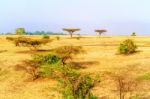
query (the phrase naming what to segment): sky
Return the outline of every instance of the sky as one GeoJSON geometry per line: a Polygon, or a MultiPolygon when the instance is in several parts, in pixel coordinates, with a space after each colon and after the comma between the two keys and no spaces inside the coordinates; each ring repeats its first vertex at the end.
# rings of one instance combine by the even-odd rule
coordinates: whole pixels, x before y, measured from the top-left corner
{"type": "Polygon", "coordinates": [[[128,35],[132,33],[132,32],[136,32],[139,35],[149,35],[150,33],[150,0],[0,0],[0,33],[11,32],[15,32],[16,27],[23,27],[28,31],[42,31],[63,32],[61,28],[80,28],[81,30],[82,31],[76,33],[84,34],[88,34],[92,35],[97,33],[94,32],[95,29],[107,29],[107,31],[106,35],[128,35]]]}

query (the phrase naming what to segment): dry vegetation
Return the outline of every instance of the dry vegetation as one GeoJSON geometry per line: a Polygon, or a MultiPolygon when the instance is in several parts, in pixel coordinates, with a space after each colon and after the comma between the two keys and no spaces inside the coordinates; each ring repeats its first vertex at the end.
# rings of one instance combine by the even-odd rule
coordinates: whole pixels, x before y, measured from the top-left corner
{"type": "MultiPolygon", "coordinates": [[[[75,68],[80,74],[91,74],[89,76],[98,75],[100,82],[90,89],[90,93],[91,92],[100,99],[150,99],[150,62],[149,64],[150,58],[150,37],[126,36],[103,36],[100,38],[92,36],[87,36],[83,37],[79,40],[65,36],[52,36],[49,38],[54,40],[44,45],[40,46],[38,51],[33,51],[28,48],[23,46],[17,47],[11,41],[6,40],[6,36],[0,36],[0,57],[1,55],[0,61],[1,65],[0,74],[0,86],[1,84],[0,93],[0,99],[62,99],[60,92],[56,89],[58,89],[57,81],[51,77],[46,78],[42,78],[38,76],[36,69],[39,64],[32,61],[27,60],[32,60],[33,54],[41,54],[43,55],[53,51],[53,49],[58,49],[55,51],[60,53],[64,50],[57,50],[63,46],[81,46],[86,53],[82,53],[72,56],[71,54],[71,61],[69,61],[75,68]],[[131,55],[122,55],[118,53],[118,45],[127,39],[131,39],[135,42],[138,47],[137,52],[131,55]],[[16,71],[16,66],[20,67],[16,71]],[[37,76],[31,80],[32,76],[37,76]]],[[[44,38],[41,36],[24,36],[35,40],[44,38]]],[[[78,82],[77,84],[85,81],[80,79],[84,76],[80,76],[82,77],[76,78],[78,82]]],[[[16,38],[16,36],[7,36],[10,37],[16,38]]],[[[65,56],[59,56],[64,57],[65,56]]]]}

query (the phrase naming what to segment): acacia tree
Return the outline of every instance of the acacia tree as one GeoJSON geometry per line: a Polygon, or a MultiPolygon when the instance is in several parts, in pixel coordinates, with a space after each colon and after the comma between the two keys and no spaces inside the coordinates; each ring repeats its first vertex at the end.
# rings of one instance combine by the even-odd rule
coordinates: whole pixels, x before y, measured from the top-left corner
{"type": "Polygon", "coordinates": [[[99,36],[100,37],[102,33],[107,32],[107,30],[103,29],[96,29],[95,32],[98,32],[99,36]]]}
{"type": "Polygon", "coordinates": [[[63,28],[63,32],[64,31],[70,32],[69,33],[72,39],[72,37],[73,33],[77,31],[81,31],[80,30],[79,28],[63,28]]]}

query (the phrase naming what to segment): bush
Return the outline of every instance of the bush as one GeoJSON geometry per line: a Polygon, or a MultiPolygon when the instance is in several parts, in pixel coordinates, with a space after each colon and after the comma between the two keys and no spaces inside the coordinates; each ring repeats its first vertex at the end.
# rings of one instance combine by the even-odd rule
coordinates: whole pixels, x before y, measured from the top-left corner
{"type": "Polygon", "coordinates": [[[92,92],[91,91],[94,86],[95,86],[96,80],[95,80],[87,74],[86,75],[75,72],[74,72],[71,70],[64,70],[67,71],[66,75],[59,80],[60,83],[62,87],[62,90],[61,90],[63,98],[66,99],[97,99],[97,97],[93,96],[92,92]]]}
{"type": "Polygon", "coordinates": [[[76,37],[77,40],[80,40],[82,38],[80,37],[76,37]]]}
{"type": "Polygon", "coordinates": [[[49,40],[27,40],[29,41],[25,41],[27,42],[25,43],[27,47],[28,47],[32,50],[38,50],[38,48],[42,45],[44,45],[48,43],[49,42],[51,41],[49,40]]]}
{"type": "Polygon", "coordinates": [[[50,77],[54,78],[58,76],[56,75],[59,74],[58,70],[60,70],[61,66],[61,58],[55,54],[48,54],[46,55],[34,55],[33,58],[34,60],[40,62],[41,64],[39,68],[39,73],[41,77],[50,77]]]}
{"type": "Polygon", "coordinates": [[[58,81],[60,85],[60,88],[58,89],[61,93],[64,99],[97,99],[97,97],[93,95],[91,91],[95,85],[98,80],[97,79],[93,79],[89,74],[82,74],[78,72],[69,65],[68,64],[62,65],[62,59],[58,54],[64,54],[66,53],[67,55],[69,52],[70,56],[72,54],[76,54],[80,52],[82,50],[78,50],[81,48],[72,47],[69,46],[65,47],[60,47],[63,48],[60,52],[60,49],[55,51],[57,52],[57,54],[52,53],[44,55],[35,55],[33,56],[33,60],[28,63],[29,64],[25,63],[21,66],[19,67],[25,70],[30,74],[32,75],[33,79],[34,80],[38,78],[39,77],[50,77],[58,81]],[[64,53],[62,52],[66,52],[64,53]]]}
{"type": "Polygon", "coordinates": [[[79,40],[81,39],[81,35],[79,33],[78,36],[77,35],[76,39],[79,40]]]}
{"type": "Polygon", "coordinates": [[[49,39],[51,38],[47,35],[43,35],[43,39],[49,39]]]}
{"type": "Polygon", "coordinates": [[[55,38],[58,40],[60,40],[60,37],[58,36],[55,38]]]}
{"type": "Polygon", "coordinates": [[[22,36],[21,36],[16,38],[12,37],[6,37],[7,40],[12,41],[14,42],[16,46],[26,45],[24,44],[30,39],[22,36]]]}
{"type": "Polygon", "coordinates": [[[50,54],[46,55],[36,55],[32,56],[34,57],[34,60],[41,62],[43,64],[53,64],[58,63],[61,59],[61,58],[54,54],[50,54]]]}
{"type": "Polygon", "coordinates": [[[40,77],[39,72],[39,66],[42,64],[40,62],[32,60],[27,60],[29,61],[23,61],[22,64],[19,64],[15,66],[15,70],[20,71],[18,70],[23,70],[27,72],[27,73],[31,75],[32,80],[35,80],[40,77]]]}
{"type": "Polygon", "coordinates": [[[16,46],[21,46],[28,47],[32,50],[36,50],[42,45],[47,44],[47,43],[52,41],[53,40],[43,39],[36,40],[38,39],[32,39],[21,36],[21,37],[14,38],[8,37],[6,39],[14,42],[16,46]]]}
{"type": "Polygon", "coordinates": [[[39,61],[41,64],[39,69],[39,73],[41,77],[50,77],[57,80],[59,82],[60,86],[60,88],[58,90],[61,92],[64,99],[97,99],[97,97],[93,95],[91,91],[95,85],[96,83],[96,79],[94,79],[87,74],[82,74],[78,72],[69,65],[64,65],[60,64],[60,58],[54,54],[48,54],[50,55],[40,56],[42,55],[34,57],[34,60],[39,61]]]}
{"type": "Polygon", "coordinates": [[[119,48],[119,52],[122,54],[130,54],[136,52],[137,47],[135,43],[130,39],[128,39],[124,41],[120,44],[119,48]]]}
{"type": "Polygon", "coordinates": [[[14,42],[16,46],[26,46],[28,41],[30,41],[30,39],[25,37],[21,36],[22,37],[14,38],[14,42]]]}
{"type": "Polygon", "coordinates": [[[55,53],[57,53],[62,59],[62,63],[65,64],[66,64],[67,61],[72,59],[73,55],[78,55],[76,54],[82,53],[85,51],[81,49],[83,48],[79,46],[61,46],[63,47],[59,47],[55,49],[54,48],[55,53]]]}
{"type": "Polygon", "coordinates": [[[95,85],[98,80],[97,79],[93,79],[89,74],[82,74],[78,72],[69,65],[68,64],[62,65],[61,63],[62,58],[59,57],[61,56],[57,56],[58,52],[60,54],[70,53],[73,54],[77,54],[77,52],[79,52],[75,46],[75,48],[69,47],[60,47],[64,49],[60,51],[56,50],[57,52],[57,54],[51,53],[52,54],[42,55],[36,55],[34,56],[34,60],[40,62],[41,64],[40,69],[39,67],[40,75],[40,76],[45,77],[51,77],[59,82],[60,86],[60,88],[58,89],[61,93],[63,98],[66,99],[97,99],[97,97],[93,95],[91,91],[95,85]],[[64,53],[62,52],[66,52],[64,53]]]}
{"type": "Polygon", "coordinates": [[[32,80],[35,80],[40,77],[51,77],[56,76],[55,71],[60,68],[60,58],[58,57],[54,54],[49,54],[47,55],[33,55],[33,59],[32,60],[24,61],[22,63],[15,66],[15,70],[22,70],[26,71],[30,76],[31,74],[32,80]]]}

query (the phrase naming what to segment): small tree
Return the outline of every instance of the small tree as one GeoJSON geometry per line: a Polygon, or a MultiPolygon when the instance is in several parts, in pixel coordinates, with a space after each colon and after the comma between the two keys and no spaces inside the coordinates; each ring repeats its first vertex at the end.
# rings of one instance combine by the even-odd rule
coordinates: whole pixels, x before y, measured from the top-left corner
{"type": "Polygon", "coordinates": [[[69,32],[69,33],[72,39],[72,37],[73,33],[77,31],[81,31],[80,30],[79,28],[63,28],[63,30],[69,32]]]}
{"type": "Polygon", "coordinates": [[[130,35],[132,36],[136,36],[136,33],[134,32],[130,35]]]}
{"type": "Polygon", "coordinates": [[[96,29],[95,32],[98,32],[99,36],[100,37],[102,33],[107,32],[107,30],[103,29],[96,29]]]}
{"type": "Polygon", "coordinates": [[[24,28],[17,28],[16,31],[16,35],[24,35],[26,33],[24,28]]]}
{"type": "Polygon", "coordinates": [[[76,55],[84,52],[85,51],[81,48],[83,47],[78,46],[61,46],[63,47],[59,47],[55,49],[55,52],[62,58],[62,62],[64,66],[68,60],[72,59],[73,55],[76,55]]]}

